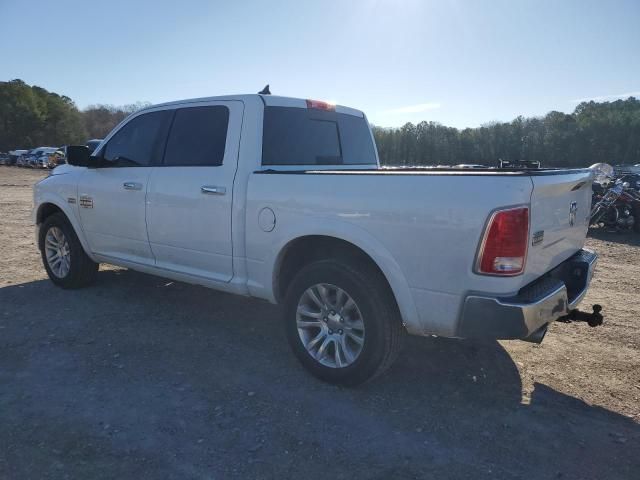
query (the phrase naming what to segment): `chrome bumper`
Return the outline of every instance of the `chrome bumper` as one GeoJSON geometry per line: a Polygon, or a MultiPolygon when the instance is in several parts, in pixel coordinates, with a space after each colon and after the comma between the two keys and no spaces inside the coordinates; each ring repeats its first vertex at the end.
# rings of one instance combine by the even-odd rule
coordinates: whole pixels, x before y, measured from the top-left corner
{"type": "Polygon", "coordinates": [[[457,331],[457,336],[465,338],[524,339],[577,307],[587,292],[597,261],[597,254],[587,249],[580,251],[537,280],[522,289],[514,297],[496,297],[472,294],[466,297],[457,331]]]}

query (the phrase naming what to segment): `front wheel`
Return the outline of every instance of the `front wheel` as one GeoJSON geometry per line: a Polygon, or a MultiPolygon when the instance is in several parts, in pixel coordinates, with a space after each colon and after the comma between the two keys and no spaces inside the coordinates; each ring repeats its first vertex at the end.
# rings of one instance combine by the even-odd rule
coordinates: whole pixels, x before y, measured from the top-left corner
{"type": "Polygon", "coordinates": [[[73,228],[63,213],[57,213],[50,216],[42,223],[39,233],[39,243],[43,264],[49,277],[54,284],[67,289],[80,288],[89,284],[93,281],[98,270],[98,264],[92,261],[85,252],[73,228]]]}
{"type": "Polygon", "coordinates": [[[285,324],[288,339],[294,353],[306,369],[318,378],[331,383],[343,385],[356,385],[371,380],[385,371],[393,362],[399,352],[404,331],[392,293],[379,271],[368,265],[360,265],[354,262],[335,260],[319,260],[306,266],[297,274],[289,288],[284,302],[285,324]]]}

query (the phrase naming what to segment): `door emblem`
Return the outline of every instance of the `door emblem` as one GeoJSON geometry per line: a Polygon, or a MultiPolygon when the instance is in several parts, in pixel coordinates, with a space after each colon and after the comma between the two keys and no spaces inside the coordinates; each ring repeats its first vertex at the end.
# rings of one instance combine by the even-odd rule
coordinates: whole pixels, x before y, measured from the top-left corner
{"type": "Polygon", "coordinates": [[[80,207],[85,208],[93,208],[93,201],[92,197],[86,195],[82,195],[81,197],[80,195],[79,203],[80,207]]]}
{"type": "Polygon", "coordinates": [[[575,225],[576,216],[577,210],[577,202],[574,201],[570,203],[569,218],[569,226],[572,227],[575,225]]]}

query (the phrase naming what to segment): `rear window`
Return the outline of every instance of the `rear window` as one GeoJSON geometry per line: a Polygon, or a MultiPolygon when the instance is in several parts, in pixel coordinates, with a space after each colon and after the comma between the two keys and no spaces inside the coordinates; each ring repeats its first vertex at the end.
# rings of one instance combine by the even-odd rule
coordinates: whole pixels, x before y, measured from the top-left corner
{"type": "Polygon", "coordinates": [[[346,114],[321,110],[290,107],[265,107],[263,133],[262,165],[352,165],[375,164],[376,160],[373,142],[367,123],[364,118],[346,114]]]}

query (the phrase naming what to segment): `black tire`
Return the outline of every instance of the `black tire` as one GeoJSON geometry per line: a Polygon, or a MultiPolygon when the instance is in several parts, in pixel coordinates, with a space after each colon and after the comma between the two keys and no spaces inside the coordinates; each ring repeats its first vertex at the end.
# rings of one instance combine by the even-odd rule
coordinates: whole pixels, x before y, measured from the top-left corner
{"type": "Polygon", "coordinates": [[[55,213],[46,218],[40,227],[39,234],[39,246],[44,267],[49,277],[54,284],[65,289],[74,289],[81,288],[90,284],[94,281],[99,267],[99,264],[92,261],[85,252],[71,224],[63,213],[55,213]],[[70,266],[67,274],[62,277],[58,276],[52,269],[47,260],[45,248],[45,240],[48,231],[55,227],[60,229],[68,242],[70,255],[70,266]]]}
{"type": "Polygon", "coordinates": [[[317,261],[307,265],[295,276],[288,289],[284,302],[284,318],[287,337],[293,352],[305,368],[316,377],[329,383],[347,386],[354,386],[370,381],[388,369],[398,356],[405,333],[395,301],[386,281],[376,269],[369,265],[346,260],[328,259],[317,261]],[[298,332],[296,316],[299,302],[307,289],[318,284],[328,284],[338,287],[345,292],[353,299],[362,315],[365,330],[363,348],[351,365],[338,368],[323,365],[308,352],[298,332]]]}

